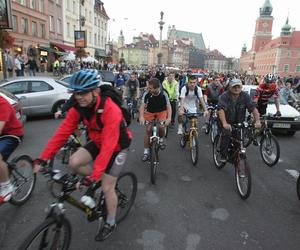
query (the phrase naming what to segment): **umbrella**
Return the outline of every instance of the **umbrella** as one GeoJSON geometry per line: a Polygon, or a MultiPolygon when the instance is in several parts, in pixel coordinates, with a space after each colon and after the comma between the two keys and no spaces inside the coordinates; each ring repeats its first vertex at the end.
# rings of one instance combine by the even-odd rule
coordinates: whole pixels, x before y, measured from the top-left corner
{"type": "Polygon", "coordinates": [[[94,62],[98,63],[98,59],[97,61],[94,57],[90,56],[89,56],[87,57],[82,59],[83,62],[89,62],[94,63],[94,62]]]}
{"type": "Polygon", "coordinates": [[[65,59],[63,60],[70,61],[75,60],[75,54],[71,52],[63,58],[65,59]]]}

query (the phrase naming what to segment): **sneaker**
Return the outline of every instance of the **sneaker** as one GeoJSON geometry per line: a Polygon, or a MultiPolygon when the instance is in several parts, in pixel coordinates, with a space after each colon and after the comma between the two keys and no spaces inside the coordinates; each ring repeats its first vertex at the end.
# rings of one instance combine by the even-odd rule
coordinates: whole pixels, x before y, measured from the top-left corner
{"type": "Polygon", "coordinates": [[[107,223],[105,223],[101,231],[95,236],[95,240],[98,241],[103,241],[109,237],[113,232],[116,228],[116,224],[112,225],[111,225],[107,223]]]}
{"type": "Polygon", "coordinates": [[[178,135],[182,135],[183,134],[183,130],[182,127],[178,127],[178,132],[177,133],[178,135]]]}
{"type": "Polygon", "coordinates": [[[0,204],[4,202],[5,202],[9,201],[14,191],[14,188],[12,184],[10,183],[4,186],[1,186],[0,199],[0,204]]]}
{"type": "Polygon", "coordinates": [[[149,154],[145,153],[144,154],[142,158],[142,161],[145,162],[149,159],[149,154]]]}

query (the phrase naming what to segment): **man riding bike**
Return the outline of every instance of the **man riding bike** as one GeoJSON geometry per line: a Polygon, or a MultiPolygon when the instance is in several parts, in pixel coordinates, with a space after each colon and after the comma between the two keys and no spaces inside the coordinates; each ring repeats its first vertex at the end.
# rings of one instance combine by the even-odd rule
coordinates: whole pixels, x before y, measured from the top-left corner
{"type": "Polygon", "coordinates": [[[126,81],[124,90],[123,95],[123,99],[129,98],[127,99],[132,100],[133,106],[133,110],[136,111],[137,107],[137,101],[140,96],[140,89],[139,82],[135,73],[134,72],[130,74],[130,79],[127,81],[126,81]]]}
{"type": "Polygon", "coordinates": [[[8,167],[6,162],[10,155],[12,154],[19,144],[22,138],[23,134],[23,127],[21,122],[17,119],[15,110],[9,103],[9,102],[0,95],[0,204],[6,202],[10,199],[14,189],[9,179],[8,167]]]}
{"type": "Polygon", "coordinates": [[[270,99],[273,95],[276,108],[276,116],[281,116],[281,114],[279,108],[278,88],[275,82],[276,80],[275,76],[272,74],[266,74],[264,78],[264,82],[259,85],[256,90],[256,94],[255,95],[254,100],[257,104],[258,112],[259,112],[261,116],[266,114],[267,107],[269,99],[270,99]]]}
{"type": "Polygon", "coordinates": [[[183,132],[183,115],[185,111],[187,111],[191,113],[195,113],[198,111],[199,101],[205,112],[204,113],[206,117],[208,114],[208,112],[203,98],[201,88],[197,86],[197,77],[193,75],[190,75],[188,79],[188,83],[185,88],[184,86],[181,90],[180,99],[180,105],[178,115],[178,133],[180,136],[183,132]]]}
{"type": "Polygon", "coordinates": [[[153,78],[149,80],[148,86],[148,90],[144,94],[142,98],[139,114],[140,114],[139,119],[141,125],[144,125],[145,121],[150,123],[146,126],[146,132],[144,138],[144,153],[141,161],[147,161],[149,157],[150,151],[150,139],[152,128],[151,122],[155,119],[159,120],[160,124],[158,127],[160,140],[160,144],[163,144],[163,137],[165,132],[164,127],[169,125],[171,121],[172,110],[167,92],[162,88],[161,88],[159,79],[153,78]],[[161,124],[164,123],[164,125],[161,124]]]}
{"type": "Polygon", "coordinates": [[[230,139],[232,128],[231,126],[235,124],[241,123],[245,121],[246,113],[246,109],[253,114],[255,121],[255,127],[260,129],[261,125],[259,115],[254,103],[251,100],[250,96],[246,92],[242,91],[242,82],[238,79],[232,79],[229,83],[229,87],[227,91],[222,94],[219,99],[218,106],[218,113],[222,128],[220,151],[221,158],[220,161],[224,163],[227,161],[228,148],[230,141],[230,139]]]}
{"type": "Polygon", "coordinates": [[[175,75],[173,72],[169,72],[168,76],[167,77],[163,82],[162,85],[164,89],[168,92],[170,102],[172,110],[172,112],[171,123],[170,128],[174,128],[176,112],[176,106],[179,95],[179,86],[178,82],[175,79],[175,75]]]}
{"type": "MultiPolygon", "coordinates": [[[[96,240],[101,241],[109,237],[116,227],[116,222],[115,218],[118,201],[115,191],[116,182],[126,160],[128,150],[121,147],[120,141],[122,135],[120,127],[124,120],[122,112],[120,108],[110,97],[106,97],[103,110],[99,108],[102,96],[99,96],[99,91],[97,88],[100,82],[100,78],[96,70],[83,70],[74,73],[71,79],[69,88],[74,95],[76,104],[70,108],[64,120],[48,143],[35,164],[35,169],[38,170],[38,164],[42,164],[53,157],[76,128],[81,120],[85,126],[90,139],[84,147],[80,147],[69,159],[69,165],[75,172],[84,176],[83,185],[88,186],[97,181],[102,180],[102,184],[101,188],[104,193],[108,214],[104,228],[96,235],[96,240]],[[101,128],[97,119],[101,119],[103,126],[101,128]],[[88,164],[94,160],[93,168],[88,164]],[[98,116],[101,111],[101,118],[98,116]]],[[[126,132],[129,138],[131,138],[131,133],[127,128],[126,132]]]]}
{"type": "MultiPolygon", "coordinates": [[[[213,82],[209,84],[206,90],[204,95],[204,99],[205,103],[209,106],[213,106],[218,104],[218,99],[219,97],[224,91],[223,85],[220,82],[220,78],[219,78],[216,76],[213,77],[213,82]]],[[[209,114],[205,119],[206,131],[208,128],[209,118],[211,114],[211,110],[208,110],[209,114]]]]}

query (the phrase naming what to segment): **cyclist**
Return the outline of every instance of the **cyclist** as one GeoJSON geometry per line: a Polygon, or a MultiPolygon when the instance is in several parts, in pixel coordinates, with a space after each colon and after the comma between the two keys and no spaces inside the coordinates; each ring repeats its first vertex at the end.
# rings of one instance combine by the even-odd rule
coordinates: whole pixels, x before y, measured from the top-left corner
{"type": "Polygon", "coordinates": [[[240,123],[244,121],[246,116],[246,109],[253,114],[255,121],[255,127],[260,128],[261,126],[259,114],[254,102],[252,102],[250,97],[248,93],[242,91],[242,83],[240,79],[232,79],[229,83],[229,88],[219,97],[218,106],[218,113],[219,117],[222,127],[220,150],[221,162],[227,162],[227,152],[228,146],[230,142],[230,138],[232,129],[231,126],[235,124],[240,123]]]}
{"type": "Polygon", "coordinates": [[[175,80],[175,76],[173,72],[169,72],[167,78],[163,81],[162,85],[164,89],[168,92],[170,103],[172,109],[172,113],[171,122],[170,128],[174,128],[176,112],[176,106],[179,95],[179,85],[177,81],[175,80]]]}
{"type": "Polygon", "coordinates": [[[254,100],[257,104],[258,110],[260,114],[261,115],[265,115],[266,113],[268,102],[271,97],[274,96],[274,100],[276,108],[276,116],[281,116],[281,114],[279,108],[278,88],[275,82],[275,76],[272,74],[266,74],[264,78],[264,82],[259,85],[256,90],[256,94],[255,95],[254,100]]]}
{"type": "Polygon", "coordinates": [[[132,72],[130,75],[130,79],[127,81],[126,81],[124,90],[123,95],[123,99],[129,98],[128,99],[132,100],[133,104],[133,110],[136,111],[137,107],[137,101],[140,95],[140,89],[139,82],[137,78],[136,73],[132,72]]]}
{"type": "MultiPolygon", "coordinates": [[[[204,95],[204,99],[205,103],[209,106],[213,106],[218,104],[218,99],[219,97],[224,91],[223,85],[220,83],[220,79],[216,76],[213,76],[213,82],[209,84],[206,90],[204,95]]],[[[206,126],[205,125],[207,131],[208,128],[209,118],[211,114],[211,112],[209,109],[209,114],[206,118],[205,120],[206,126]]]]}
{"type": "Polygon", "coordinates": [[[196,113],[198,109],[199,103],[199,101],[204,110],[204,115],[207,116],[208,112],[204,101],[201,89],[197,84],[197,77],[191,74],[188,78],[188,83],[185,88],[184,86],[181,90],[180,98],[180,102],[178,116],[178,134],[181,135],[183,131],[183,124],[182,126],[183,120],[183,115],[186,109],[189,113],[196,113]]]}
{"type": "Polygon", "coordinates": [[[295,104],[299,103],[299,101],[293,92],[291,86],[291,82],[286,81],[285,86],[280,90],[280,94],[283,99],[288,103],[291,104],[292,107],[294,103],[295,104]]]}
{"type": "MultiPolygon", "coordinates": [[[[116,223],[115,218],[118,201],[115,189],[117,178],[121,171],[126,160],[128,150],[121,147],[122,131],[120,127],[123,122],[123,115],[119,106],[110,99],[112,98],[106,97],[105,104],[103,109],[99,109],[101,102],[101,97],[97,88],[99,85],[99,76],[96,70],[81,70],[73,74],[69,87],[71,92],[73,92],[76,103],[68,112],[63,122],[56,131],[39,157],[35,162],[35,169],[37,172],[39,164],[43,165],[48,160],[52,158],[68,138],[74,130],[76,130],[79,122],[82,121],[86,127],[90,139],[85,146],[78,149],[69,159],[69,166],[77,173],[85,176],[82,182],[86,187],[97,181],[101,178],[103,183],[101,187],[104,194],[108,213],[105,225],[102,229],[96,236],[96,240],[101,241],[109,237],[116,227],[116,223]],[[101,119],[103,126],[101,129],[98,122],[100,110],[102,111],[101,119]],[[88,164],[94,160],[92,169],[88,164]]],[[[124,132],[131,138],[131,133],[128,129],[124,132]]]]}
{"type": "Polygon", "coordinates": [[[0,97],[0,204],[9,200],[10,200],[12,194],[14,189],[9,179],[8,167],[6,162],[9,157],[17,147],[22,139],[23,133],[23,127],[21,122],[17,119],[16,114],[14,108],[10,105],[8,101],[1,96],[0,97]]]}
{"type": "MultiPolygon", "coordinates": [[[[158,119],[160,123],[164,122],[166,126],[170,125],[172,112],[170,103],[168,95],[166,91],[161,87],[159,79],[153,78],[149,80],[148,86],[148,90],[143,95],[139,112],[140,116],[139,117],[140,124],[144,125],[145,121],[152,122],[154,119],[158,119]]],[[[151,123],[146,127],[146,132],[144,138],[144,153],[141,161],[147,161],[150,153],[149,144],[152,128],[151,123]]],[[[165,132],[164,125],[159,124],[158,128],[159,128],[160,143],[162,146],[163,142],[162,136],[163,137],[165,132]]]]}

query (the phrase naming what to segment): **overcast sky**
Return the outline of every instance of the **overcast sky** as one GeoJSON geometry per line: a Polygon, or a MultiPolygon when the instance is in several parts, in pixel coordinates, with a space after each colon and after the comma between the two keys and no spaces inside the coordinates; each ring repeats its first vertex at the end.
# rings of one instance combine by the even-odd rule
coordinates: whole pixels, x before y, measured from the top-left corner
{"type": "MultiPolygon", "coordinates": [[[[254,32],[256,19],[259,17],[259,9],[264,4],[265,0],[210,0],[206,1],[200,0],[185,0],[181,1],[175,0],[102,0],[110,20],[108,26],[111,30],[110,35],[116,41],[121,28],[123,29],[126,44],[132,42],[132,36],[144,32],[152,33],[159,40],[159,28],[160,12],[164,11],[164,19],[165,23],[163,31],[163,39],[167,39],[167,30],[169,25],[175,25],[176,29],[198,33],[202,33],[206,47],[211,49],[217,49],[227,57],[239,57],[243,44],[246,43],[247,50],[251,49],[252,39],[254,32]]],[[[273,38],[278,37],[288,15],[290,25],[300,31],[300,0],[270,0],[273,7],[272,17],[274,17],[273,28],[273,38]]]]}

